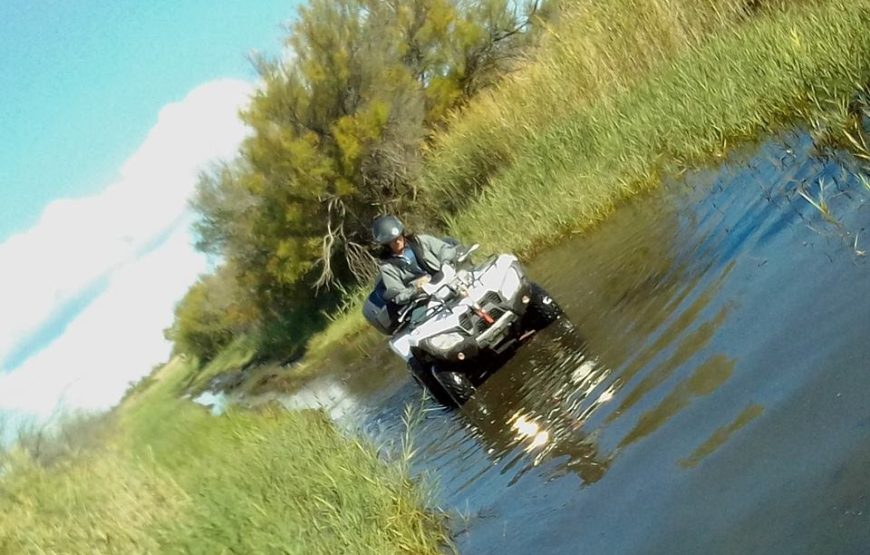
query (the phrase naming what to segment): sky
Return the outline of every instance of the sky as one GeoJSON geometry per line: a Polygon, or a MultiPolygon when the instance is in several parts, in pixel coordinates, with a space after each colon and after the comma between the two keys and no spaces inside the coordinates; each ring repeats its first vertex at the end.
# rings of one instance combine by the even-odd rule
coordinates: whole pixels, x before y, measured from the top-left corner
{"type": "Polygon", "coordinates": [[[209,264],[193,247],[190,227],[193,217],[187,205],[200,173],[216,160],[233,158],[247,131],[237,116],[256,86],[256,74],[247,57],[253,50],[276,57],[299,2],[284,0],[134,0],[5,0],[0,3],[0,413],[46,417],[59,408],[101,410],[116,404],[127,387],[169,356],[171,347],[162,333],[172,322],[174,305],[209,264]]]}

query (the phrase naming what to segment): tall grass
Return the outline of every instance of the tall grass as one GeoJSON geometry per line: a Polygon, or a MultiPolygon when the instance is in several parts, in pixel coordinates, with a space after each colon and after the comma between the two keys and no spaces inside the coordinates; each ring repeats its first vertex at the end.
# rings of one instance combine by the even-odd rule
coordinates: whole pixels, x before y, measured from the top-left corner
{"type": "Polygon", "coordinates": [[[493,248],[528,252],[564,232],[582,229],[605,218],[621,200],[658,184],[662,176],[721,157],[732,145],[797,121],[823,118],[846,103],[856,89],[870,81],[870,3],[866,0],[799,2],[757,2],[755,12],[737,0],[603,0],[570,9],[528,66],[505,81],[498,89],[477,99],[453,121],[449,130],[436,138],[429,155],[423,187],[431,205],[440,207],[452,233],[486,243],[493,248]]]}
{"type": "MultiPolygon", "coordinates": [[[[566,233],[580,232],[602,221],[624,200],[657,186],[664,177],[722,158],[733,147],[790,125],[806,125],[867,157],[866,141],[847,112],[853,93],[870,85],[870,0],[599,0],[567,3],[565,11],[521,69],[453,115],[446,130],[432,137],[418,190],[421,210],[443,223],[451,235],[483,244],[487,250],[513,251],[527,256],[566,233]]],[[[325,350],[362,326],[358,315],[340,314],[317,340],[318,350],[325,350]]]]}
{"type": "Polygon", "coordinates": [[[439,517],[425,508],[424,498],[401,462],[385,464],[370,445],[339,435],[320,412],[232,412],[219,419],[177,397],[191,370],[186,364],[175,362],[156,374],[152,387],[131,395],[117,412],[117,432],[104,446],[69,458],[62,464],[45,469],[20,453],[9,459],[0,480],[0,553],[347,553],[436,553],[449,542],[439,517]]]}
{"type": "Polygon", "coordinates": [[[427,175],[422,190],[434,196],[439,207],[457,198],[467,198],[469,190],[477,192],[492,175],[519,161],[517,149],[556,123],[591,105],[611,102],[614,95],[630,90],[641,80],[717,31],[734,26],[748,16],[746,2],[738,0],[604,0],[568,3],[558,25],[548,30],[542,44],[522,70],[504,80],[496,90],[481,95],[450,121],[449,131],[436,136],[427,164],[427,175]]]}
{"type": "Polygon", "coordinates": [[[161,472],[146,461],[138,461],[116,450],[101,450],[70,457],[60,465],[47,468],[37,463],[20,451],[13,452],[5,461],[5,472],[0,481],[0,553],[18,554],[39,553],[154,553],[161,551],[161,540],[153,532],[158,523],[170,521],[178,515],[187,501],[184,493],[165,472],[161,472]]]}

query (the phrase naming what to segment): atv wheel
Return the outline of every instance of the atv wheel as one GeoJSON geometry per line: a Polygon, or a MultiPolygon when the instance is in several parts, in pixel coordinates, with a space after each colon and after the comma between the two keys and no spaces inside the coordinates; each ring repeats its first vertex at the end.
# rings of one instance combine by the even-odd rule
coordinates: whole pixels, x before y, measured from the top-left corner
{"type": "Polygon", "coordinates": [[[413,357],[408,363],[415,381],[431,394],[436,401],[446,407],[455,408],[465,403],[474,393],[474,387],[465,375],[460,372],[440,368],[440,365],[432,364],[424,364],[413,357]]]}
{"type": "Polygon", "coordinates": [[[530,286],[529,303],[524,316],[523,321],[525,329],[537,331],[546,327],[557,320],[562,316],[563,312],[561,308],[545,289],[536,283],[532,282],[530,286]]]}
{"type": "Polygon", "coordinates": [[[453,402],[451,406],[459,407],[466,403],[475,392],[475,388],[466,375],[458,371],[452,370],[441,370],[437,366],[433,368],[435,377],[449,395],[453,402]]]}

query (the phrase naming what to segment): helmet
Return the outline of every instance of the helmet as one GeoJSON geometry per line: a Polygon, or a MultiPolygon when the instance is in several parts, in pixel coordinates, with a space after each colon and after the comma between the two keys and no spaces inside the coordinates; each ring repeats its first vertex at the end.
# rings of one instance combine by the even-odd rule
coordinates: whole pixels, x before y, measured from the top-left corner
{"type": "Polygon", "coordinates": [[[392,215],[386,215],[377,218],[373,223],[372,228],[373,237],[375,242],[380,244],[385,245],[402,235],[404,231],[404,227],[401,221],[396,217],[392,215]]]}

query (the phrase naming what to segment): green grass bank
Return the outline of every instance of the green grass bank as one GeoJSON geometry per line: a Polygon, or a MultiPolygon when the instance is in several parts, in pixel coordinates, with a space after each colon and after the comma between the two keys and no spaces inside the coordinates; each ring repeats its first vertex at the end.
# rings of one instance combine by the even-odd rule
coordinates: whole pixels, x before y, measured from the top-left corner
{"type": "MultiPolygon", "coordinates": [[[[438,209],[431,217],[441,219],[447,232],[469,242],[480,242],[488,251],[513,251],[527,257],[568,233],[580,233],[601,222],[623,202],[658,186],[663,178],[720,161],[731,149],[791,126],[801,126],[849,148],[861,127],[848,106],[857,93],[870,89],[870,0],[763,1],[723,0],[605,0],[569,7],[523,68],[506,78],[496,89],[481,94],[451,120],[447,131],[433,137],[420,185],[421,205],[438,209]]],[[[311,340],[312,351],[320,354],[366,328],[354,298],[325,331],[311,340]]]]}
{"type": "Polygon", "coordinates": [[[826,127],[832,134],[851,128],[847,106],[856,93],[870,84],[870,3],[866,0],[795,2],[742,17],[721,17],[721,8],[734,2],[681,2],[658,0],[637,0],[625,2],[602,2],[566,18],[566,30],[553,40],[526,72],[515,75],[500,88],[473,104],[438,144],[430,159],[427,189],[438,198],[463,199],[447,222],[451,233],[486,244],[490,249],[528,253],[566,233],[585,229],[604,219],[622,201],[658,185],[664,177],[723,158],[729,148],[791,125],[826,127]],[[592,12],[603,14],[597,25],[615,4],[632,5],[633,16],[610,14],[610,20],[619,23],[582,34],[592,12]],[[692,33],[688,11],[674,8],[679,5],[710,10],[697,16],[712,23],[713,31],[692,33]],[[490,180],[480,181],[480,158],[503,159],[490,180]],[[593,41],[568,39],[580,36],[601,38],[593,41]],[[621,33],[618,39],[607,35],[608,31],[621,33]],[[473,196],[463,192],[470,188],[478,190],[473,196]]]}
{"type": "Polygon", "coordinates": [[[4,459],[5,474],[0,481],[0,553],[297,553],[301,554],[370,553],[440,553],[449,543],[441,517],[425,509],[419,486],[411,482],[403,459],[387,463],[379,459],[372,446],[341,436],[320,412],[234,411],[218,418],[178,396],[190,368],[177,360],[156,373],[150,386],[130,396],[113,414],[114,424],[102,447],[73,455],[48,468],[35,464],[19,452],[4,459]]]}

